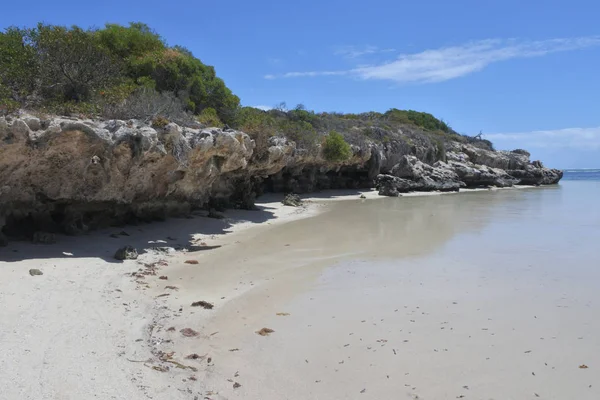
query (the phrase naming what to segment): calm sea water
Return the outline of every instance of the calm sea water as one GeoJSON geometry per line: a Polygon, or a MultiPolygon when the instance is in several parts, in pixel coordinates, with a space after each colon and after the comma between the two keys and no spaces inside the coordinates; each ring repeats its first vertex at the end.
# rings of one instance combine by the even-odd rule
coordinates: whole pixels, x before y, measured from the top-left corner
{"type": "Polygon", "coordinates": [[[600,180],[600,169],[569,169],[564,171],[564,175],[563,180],[600,180]]]}

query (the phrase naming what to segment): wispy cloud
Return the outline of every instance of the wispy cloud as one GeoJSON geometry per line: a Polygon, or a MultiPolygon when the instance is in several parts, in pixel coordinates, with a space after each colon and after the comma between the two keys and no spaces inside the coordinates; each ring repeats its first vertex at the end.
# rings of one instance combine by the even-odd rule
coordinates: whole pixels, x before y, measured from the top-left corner
{"type": "Polygon", "coordinates": [[[264,76],[265,79],[269,79],[288,78],[309,77],[324,76],[332,76],[347,75],[351,73],[351,71],[311,71],[307,72],[290,72],[278,75],[269,74],[264,76]]]}
{"type": "Polygon", "coordinates": [[[376,46],[366,46],[362,47],[352,46],[344,46],[335,50],[334,54],[337,55],[352,59],[367,55],[387,53],[395,52],[397,50],[391,48],[381,49],[376,46]]]}
{"type": "MultiPolygon", "coordinates": [[[[446,81],[467,75],[481,70],[491,64],[512,59],[539,57],[553,53],[582,49],[600,45],[600,36],[592,36],[576,38],[564,38],[536,41],[502,40],[498,39],[477,41],[462,45],[428,50],[418,53],[400,55],[394,60],[379,64],[363,66],[357,66],[351,69],[339,70],[290,72],[277,75],[265,75],[266,79],[330,76],[350,76],[361,79],[389,80],[398,83],[432,83],[446,81]]],[[[359,54],[360,50],[356,52],[347,54],[359,54]]],[[[362,54],[367,54],[363,48],[362,54]]]]}
{"type": "Polygon", "coordinates": [[[520,147],[525,148],[566,148],[584,150],[600,150],[600,127],[595,127],[591,128],[571,128],[556,130],[547,130],[517,133],[508,133],[486,134],[484,138],[492,141],[500,148],[520,147]]]}
{"type": "Polygon", "coordinates": [[[259,109],[264,111],[268,111],[272,109],[273,109],[273,107],[264,105],[259,105],[255,106],[251,106],[254,108],[259,109]]]}

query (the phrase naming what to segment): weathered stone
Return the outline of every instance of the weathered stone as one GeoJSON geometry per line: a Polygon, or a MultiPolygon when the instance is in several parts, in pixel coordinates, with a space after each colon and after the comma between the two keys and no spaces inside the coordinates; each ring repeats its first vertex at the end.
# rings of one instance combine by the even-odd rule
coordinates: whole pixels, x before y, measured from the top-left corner
{"type": "Polygon", "coordinates": [[[302,205],[302,201],[300,197],[298,195],[294,194],[287,194],[282,202],[283,205],[297,207],[301,205],[302,205]]]}
{"type": "Polygon", "coordinates": [[[27,125],[31,131],[37,131],[41,129],[41,123],[39,118],[32,116],[27,116],[23,118],[23,120],[27,125]]]}
{"type": "Polygon", "coordinates": [[[30,269],[29,272],[30,275],[33,276],[38,276],[43,275],[43,272],[41,270],[37,269],[30,269]]]}
{"type": "Polygon", "coordinates": [[[26,123],[22,120],[18,119],[12,123],[11,130],[11,132],[14,138],[18,141],[25,141],[29,138],[30,130],[26,123]]]}
{"type": "Polygon", "coordinates": [[[125,246],[123,247],[118,249],[113,257],[118,260],[134,260],[138,258],[138,253],[136,249],[131,246],[125,246]]]}

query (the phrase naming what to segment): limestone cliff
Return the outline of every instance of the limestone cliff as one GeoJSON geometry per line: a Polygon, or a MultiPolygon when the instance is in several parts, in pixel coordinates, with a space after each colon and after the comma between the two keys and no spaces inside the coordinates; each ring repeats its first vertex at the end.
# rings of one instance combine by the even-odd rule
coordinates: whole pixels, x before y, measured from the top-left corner
{"type": "Polygon", "coordinates": [[[414,190],[458,190],[463,187],[553,184],[561,179],[563,172],[544,168],[540,162],[531,162],[526,151],[499,152],[482,149],[473,144],[445,140],[443,156],[430,141],[408,144],[404,132],[394,132],[384,141],[367,138],[352,146],[353,156],[344,162],[329,162],[320,155],[309,155],[284,137],[272,136],[259,156],[253,139],[243,132],[229,129],[182,127],[172,123],[159,128],[134,120],[127,121],[113,120],[100,121],[60,117],[39,118],[25,113],[17,117],[0,117],[0,227],[5,235],[31,239],[37,231],[52,231],[76,234],[96,227],[141,220],[151,220],[187,214],[194,208],[211,207],[253,207],[255,198],[265,191],[288,192],[306,192],[332,188],[364,188],[378,186],[381,194],[391,195],[414,190]]]}

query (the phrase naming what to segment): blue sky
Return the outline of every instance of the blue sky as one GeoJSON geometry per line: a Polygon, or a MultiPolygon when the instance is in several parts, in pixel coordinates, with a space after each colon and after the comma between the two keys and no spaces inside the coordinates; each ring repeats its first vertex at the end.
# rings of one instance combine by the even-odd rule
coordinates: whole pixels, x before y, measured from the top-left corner
{"type": "Polygon", "coordinates": [[[600,4],[596,1],[516,0],[437,0],[303,1],[299,2],[251,1],[121,1],[107,0],[102,2],[29,0],[25,11],[21,2],[9,2],[2,7],[0,27],[33,25],[39,21],[57,24],[101,27],[105,22],[122,23],[140,21],[149,24],[171,44],[182,44],[206,63],[215,66],[218,74],[241,99],[245,106],[272,106],[284,100],[290,106],[300,103],[317,111],[359,112],[373,110],[383,112],[392,107],[429,112],[447,121],[460,133],[475,134],[481,131],[501,149],[526,148],[549,166],[564,168],[583,168],[600,167],[600,117],[598,97],[600,93],[600,4]]]}

